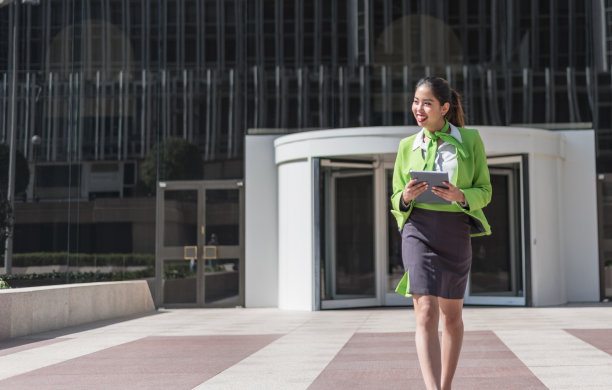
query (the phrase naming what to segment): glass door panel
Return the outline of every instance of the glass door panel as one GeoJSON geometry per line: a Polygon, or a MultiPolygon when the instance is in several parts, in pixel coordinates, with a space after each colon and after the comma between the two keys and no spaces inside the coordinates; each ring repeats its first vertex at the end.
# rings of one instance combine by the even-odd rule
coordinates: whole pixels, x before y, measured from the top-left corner
{"type": "Polygon", "coordinates": [[[163,192],[164,206],[164,232],[163,243],[167,247],[197,246],[198,204],[198,189],[194,190],[167,190],[163,192]]]}
{"type": "Polygon", "coordinates": [[[523,226],[524,222],[522,202],[521,183],[521,156],[495,159],[489,159],[490,173],[493,195],[491,203],[483,210],[491,226],[492,235],[472,238],[473,259],[466,296],[466,303],[475,304],[500,304],[525,305],[524,282],[524,253],[523,226]]]}
{"type": "Polygon", "coordinates": [[[470,295],[515,295],[520,292],[517,283],[516,272],[513,272],[516,265],[515,246],[516,237],[512,228],[513,223],[510,193],[512,174],[512,170],[491,169],[491,183],[494,189],[495,195],[489,207],[486,208],[487,217],[495,233],[489,237],[473,239],[473,260],[471,272],[470,295]]]}
{"type": "Polygon", "coordinates": [[[169,181],[159,183],[157,199],[156,268],[156,304],[164,306],[197,306],[234,307],[243,304],[243,254],[242,210],[243,200],[241,184],[235,181],[169,181]]]}
{"type": "Polygon", "coordinates": [[[200,232],[203,219],[201,212],[200,200],[202,193],[197,183],[164,183],[159,187],[157,205],[157,216],[158,220],[157,229],[156,290],[157,303],[165,306],[169,305],[180,306],[195,306],[203,304],[202,271],[200,252],[197,248],[203,243],[200,232]],[[185,258],[185,247],[191,247],[191,258],[185,258]]]}
{"type": "Polygon", "coordinates": [[[374,228],[373,175],[365,175],[344,177],[340,176],[335,179],[336,194],[335,199],[335,241],[334,250],[335,286],[334,297],[375,297],[374,228]]]}
{"type": "Polygon", "coordinates": [[[205,272],[205,304],[211,304],[229,306],[235,306],[240,304],[240,263],[239,259],[240,245],[240,191],[236,189],[206,189],[205,206],[206,246],[215,253],[215,259],[206,259],[205,272]]]}
{"type": "Polygon", "coordinates": [[[164,303],[173,305],[180,304],[197,304],[197,295],[198,285],[197,281],[198,269],[198,261],[191,262],[182,259],[176,260],[165,260],[163,267],[163,289],[164,303]]]}
{"type": "Polygon", "coordinates": [[[325,200],[322,205],[323,217],[323,247],[321,309],[378,305],[375,242],[374,173],[372,169],[357,169],[336,167],[323,169],[323,181],[321,198],[325,200]]]}
{"type": "Polygon", "coordinates": [[[599,174],[598,186],[599,212],[600,217],[599,238],[601,266],[600,267],[602,288],[601,289],[602,298],[610,300],[612,297],[612,174],[599,174]]]}
{"type": "Polygon", "coordinates": [[[205,219],[206,233],[206,245],[213,245],[234,246],[239,245],[240,210],[239,207],[239,190],[235,189],[206,189],[205,219]]]}

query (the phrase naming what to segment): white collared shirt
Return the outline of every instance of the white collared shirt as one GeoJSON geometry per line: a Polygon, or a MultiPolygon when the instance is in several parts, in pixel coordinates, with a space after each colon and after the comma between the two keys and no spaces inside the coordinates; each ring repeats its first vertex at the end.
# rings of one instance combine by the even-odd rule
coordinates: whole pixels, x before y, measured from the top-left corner
{"type": "MultiPolygon", "coordinates": [[[[455,146],[446,142],[444,142],[438,146],[434,164],[434,171],[448,172],[451,182],[453,181],[457,168],[457,154],[455,146]]],[[[413,151],[419,148],[421,148],[423,159],[425,159],[429,140],[425,141],[423,139],[425,129],[423,127],[415,138],[412,149],[413,151]]],[[[450,124],[450,134],[460,142],[462,142],[462,138],[460,133],[456,126],[450,124]]]]}

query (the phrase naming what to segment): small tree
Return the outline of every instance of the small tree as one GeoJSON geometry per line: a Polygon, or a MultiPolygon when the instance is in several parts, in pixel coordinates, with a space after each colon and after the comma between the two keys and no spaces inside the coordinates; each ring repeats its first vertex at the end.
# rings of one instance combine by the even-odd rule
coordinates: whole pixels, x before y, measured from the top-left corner
{"type": "Polygon", "coordinates": [[[193,180],[202,179],[203,173],[203,162],[202,155],[196,145],[181,138],[174,137],[167,139],[162,143],[155,146],[146,157],[140,168],[140,171],[142,180],[150,190],[155,190],[157,182],[157,165],[159,162],[159,180],[193,180]]]}

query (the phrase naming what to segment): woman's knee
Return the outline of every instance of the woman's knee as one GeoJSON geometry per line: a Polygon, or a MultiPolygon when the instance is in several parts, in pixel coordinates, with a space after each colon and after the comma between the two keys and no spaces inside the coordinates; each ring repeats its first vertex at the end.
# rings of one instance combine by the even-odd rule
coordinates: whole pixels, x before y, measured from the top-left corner
{"type": "Polygon", "coordinates": [[[448,330],[450,331],[455,330],[459,330],[463,328],[463,322],[462,317],[459,313],[459,315],[446,315],[442,314],[441,319],[442,326],[444,330],[448,330]]]}
{"type": "Polygon", "coordinates": [[[440,304],[440,310],[441,322],[444,329],[450,330],[459,329],[463,327],[462,313],[462,304],[448,301],[441,301],[440,304]]]}
{"type": "Polygon", "coordinates": [[[437,302],[436,297],[430,296],[419,296],[414,298],[414,303],[416,318],[416,322],[417,326],[422,327],[429,329],[437,329],[439,320],[439,307],[437,302]]]}

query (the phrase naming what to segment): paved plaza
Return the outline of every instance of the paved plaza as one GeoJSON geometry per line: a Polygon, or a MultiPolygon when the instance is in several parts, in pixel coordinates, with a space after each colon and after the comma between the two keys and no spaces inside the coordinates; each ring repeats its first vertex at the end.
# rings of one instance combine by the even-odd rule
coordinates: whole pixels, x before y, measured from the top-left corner
{"type": "MultiPolygon", "coordinates": [[[[0,388],[5,389],[350,389],[423,389],[414,344],[414,311],[409,308],[394,308],[301,312],[272,309],[188,309],[162,310],[150,315],[97,323],[9,340],[0,341],[0,388]]],[[[453,389],[612,389],[612,304],[595,304],[542,308],[465,307],[464,319],[466,332],[464,345],[453,389]]]]}

